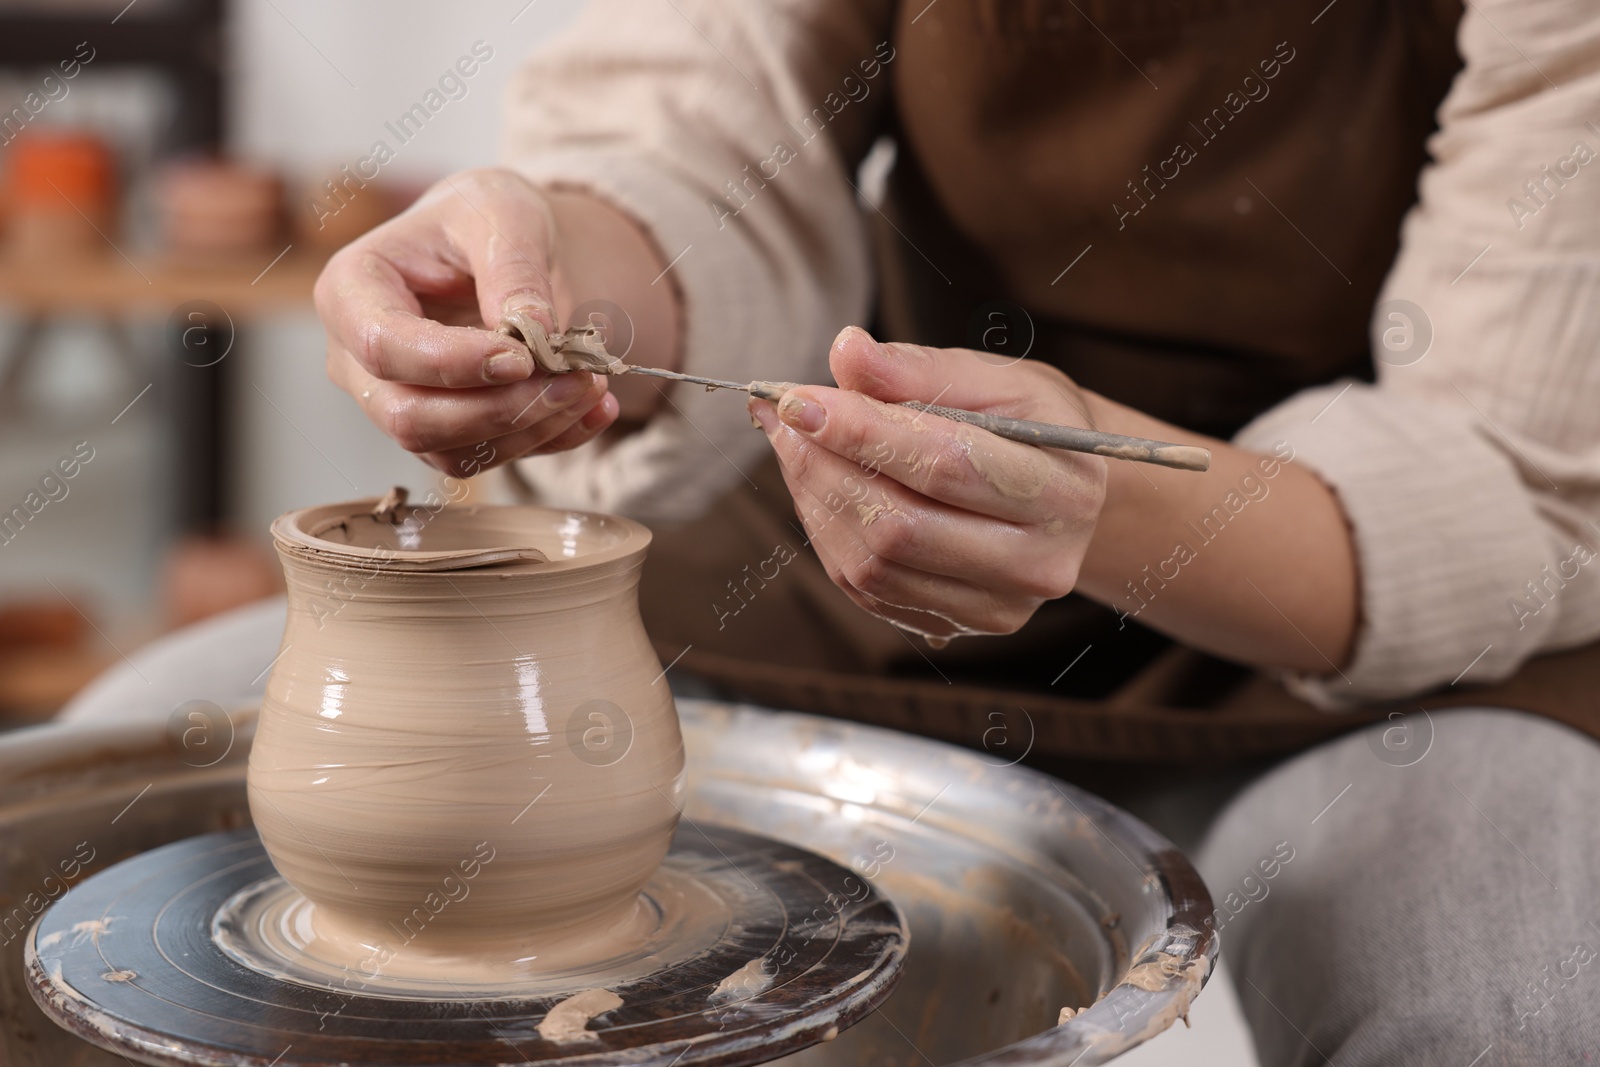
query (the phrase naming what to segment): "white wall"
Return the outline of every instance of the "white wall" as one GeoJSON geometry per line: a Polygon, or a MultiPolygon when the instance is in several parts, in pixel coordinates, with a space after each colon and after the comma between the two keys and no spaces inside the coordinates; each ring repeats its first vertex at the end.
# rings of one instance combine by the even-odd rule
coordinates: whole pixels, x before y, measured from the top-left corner
{"type": "Polygon", "coordinates": [[[479,39],[493,49],[493,56],[469,82],[467,96],[450,102],[391,164],[396,175],[427,180],[460,168],[495,160],[503,91],[512,74],[539,43],[572,21],[583,0],[490,0],[453,3],[394,0],[235,0],[229,37],[234,81],[230,117],[235,151],[288,169],[313,173],[363,156],[388,122],[419,99],[479,39]]]}
{"type": "MultiPolygon", "coordinates": [[[[422,184],[455,170],[496,160],[505,85],[533,48],[575,17],[582,0],[501,0],[446,4],[400,0],[237,0],[230,32],[233,84],[230,117],[235,152],[302,178],[325,174],[368,154],[374,139],[385,138],[398,152],[383,177],[422,184]],[[493,48],[493,55],[467,83],[466,96],[450,101],[403,147],[383,128],[419,99],[478,40],[493,48]]],[[[240,352],[233,426],[241,445],[234,496],[242,527],[261,532],[274,516],[291,508],[374,493],[401,482],[420,489],[433,474],[374,430],[360,410],[324,377],[324,334],[310,312],[257,326],[240,352]]]]}

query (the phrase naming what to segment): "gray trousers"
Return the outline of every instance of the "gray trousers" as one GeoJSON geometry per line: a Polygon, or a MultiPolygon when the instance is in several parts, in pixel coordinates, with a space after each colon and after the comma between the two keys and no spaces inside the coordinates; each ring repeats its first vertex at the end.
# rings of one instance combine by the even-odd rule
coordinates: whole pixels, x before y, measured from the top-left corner
{"type": "MultiPolygon", "coordinates": [[[[1463,710],[1407,717],[1327,743],[1280,764],[1235,793],[1223,778],[1196,779],[1143,814],[1184,844],[1197,813],[1220,806],[1200,851],[1200,865],[1218,906],[1214,918],[1263,1067],[1489,1067],[1600,1064],[1600,744],[1553,722],[1509,711],[1463,710]]],[[[225,706],[259,696],[284,624],[279,600],[241,610],[157,642],[92,684],[63,714],[73,720],[164,718],[184,700],[209,699],[225,706]]]]}
{"type": "Polygon", "coordinates": [[[1231,800],[1211,829],[1201,854],[1201,869],[1219,906],[1222,944],[1263,1067],[1486,1066],[1600,1064],[1600,743],[1547,720],[1508,711],[1463,710],[1408,717],[1324,744],[1276,767],[1231,800]]]}

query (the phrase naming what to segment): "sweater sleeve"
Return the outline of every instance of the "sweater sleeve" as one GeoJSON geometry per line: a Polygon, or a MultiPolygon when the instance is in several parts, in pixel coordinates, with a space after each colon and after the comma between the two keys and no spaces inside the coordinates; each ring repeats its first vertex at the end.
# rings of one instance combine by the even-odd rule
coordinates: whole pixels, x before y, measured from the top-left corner
{"type": "Polygon", "coordinates": [[[1401,697],[1444,685],[1503,680],[1533,654],[1584,644],[1600,636],[1600,524],[1600,186],[1600,16],[1600,8],[1573,0],[1481,0],[1467,6],[1457,37],[1465,65],[1444,101],[1417,203],[1404,224],[1402,247],[1372,318],[1377,384],[1339,382],[1296,395],[1247,426],[1236,440],[1262,449],[1282,440],[1337,493],[1352,529],[1360,571],[1362,615],[1353,662],[1342,674],[1290,678],[1291,687],[1325,706],[1401,697]]]}
{"type": "MultiPolygon", "coordinates": [[[[869,146],[888,83],[890,0],[778,0],[736,4],[706,0],[590,0],[575,26],[534,55],[511,86],[505,154],[508,164],[546,187],[582,190],[607,201],[642,224],[671,265],[657,284],[674,284],[683,299],[685,372],[725,379],[827,381],[829,343],[841,327],[864,319],[871,293],[869,247],[851,178],[869,146]]],[[[661,411],[637,432],[592,443],[569,453],[520,460],[517,471],[550,503],[670,521],[697,516],[769,451],[737,398],[687,387],[668,390],[661,411]]]]}

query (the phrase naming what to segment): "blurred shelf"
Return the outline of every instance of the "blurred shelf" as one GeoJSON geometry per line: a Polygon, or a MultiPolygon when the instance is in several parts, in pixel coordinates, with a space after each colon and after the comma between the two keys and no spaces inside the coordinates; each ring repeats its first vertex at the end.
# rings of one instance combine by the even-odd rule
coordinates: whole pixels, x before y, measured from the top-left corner
{"type": "Polygon", "coordinates": [[[36,648],[16,651],[0,651],[0,729],[26,725],[47,720],[85,686],[103,671],[118,662],[114,654],[81,648],[36,648]]]}
{"type": "Polygon", "coordinates": [[[102,315],[153,311],[165,314],[185,301],[204,300],[217,304],[231,317],[248,317],[306,307],[310,304],[314,283],[326,260],[321,255],[301,255],[292,250],[274,265],[270,252],[253,259],[191,261],[166,259],[129,262],[113,252],[103,256],[19,258],[0,254],[0,306],[31,315],[85,314],[102,315]]]}
{"type": "Polygon", "coordinates": [[[54,62],[71,57],[87,32],[93,31],[94,63],[130,63],[192,67],[196,65],[196,42],[205,41],[207,53],[215,53],[220,11],[215,3],[172,4],[172,10],[150,17],[133,9],[137,17],[120,18],[115,32],[102,32],[111,22],[101,10],[64,15],[50,10],[0,11],[0,23],[6,31],[0,35],[0,64],[19,65],[54,62]]]}
{"type": "Polygon", "coordinates": [[[223,60],[224,0],[173,0],[158,4],[95,4],[34,1],[0,8],[0,66],[27,68],[52,67],[74,56],[81,41],[93,48],[93,68],[97,73],[107,67],[136,67],[163,71],[178,90],[178,106],[167,134],[171,148],[180,151],[211,150],[224,143],[226,105],[223,60]]]}
{"type": "Polygon", "coordinates": [[[115,252],[21,256],[10,250],[0,254],[0,309],[18,314],[24,326],[10,356],[0,352],[0,406],[14,393],[16,380],[36,354],[41,322],[74,316],[106,323],[125,346],[131,344],[120,325],[137,316],[169,321],[186,304],[202,301],[222,310],[201,306],[205,333],[191,349],[188,328],[181,330],[182,348],[174,349],[169,325],[167,347],[156,365],[170,448],[164,465],[173,486],[173,519],[181,532],[210,532],[226,524],[229,515],[227,481],[236,449],[229,425],[230,383],[236,361],[223,358],[250,322],[275,313],[310,310],[315,280],[326,260],[319,254],[299,254],[293,248],[278,261],[270,250],[232,258],[143,258],[132,263],[115,252]],[[220,353],[215,360],[192,362],[187,353],[220,353]]]}

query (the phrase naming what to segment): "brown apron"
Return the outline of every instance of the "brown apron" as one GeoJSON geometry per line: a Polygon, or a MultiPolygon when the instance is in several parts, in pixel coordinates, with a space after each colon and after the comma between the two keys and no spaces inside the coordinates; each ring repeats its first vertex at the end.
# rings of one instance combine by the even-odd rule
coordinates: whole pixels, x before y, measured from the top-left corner
{"type": "MultiPolygon", "coordinates": [[[[1460,0],[1343,0],[1331,7],[1264,0],[937,0],[910,0],[895,14],[892,106],[884,121],[899,150],[875,236],[881,283],[879,335],[941,346],[983,347],[997,308],[1008,331],[1001,350],[1051,362],[1085,386],[1166,420],[1224,438],[1290,393],[1344,374],[1371,379],[1367,317],[1398,248],[1398,225],[1412,202],[1435,110],[1460,62],[1453,45],[1460,0]]],[[[664,657],[747,700],[862,720],[1013,754],[1026,733],[1037,755],[1108,760],[1226,762],[1290,751],[1393,712],[1478,702],[1528,709],[1599,734],[1600,648],[1535,659],[1505,685],[1449,688],[1421,699],[1334,716],[1296,700],[1271,678],[1181,647],[1076,595],[1050,604],[1016,635],[962,639],[939,651],[858,609],[832,585],[806,544],[782,481],[771,464],[699,522],[659,532],[641,588],[646,622],[664,657]]]]}
{"type": "Polygon", "coordinates": [[[1269,676],[1187,649],[1076,594],[1048,604],[1016,635],[959,639],[941,651],[861,610],[835,587],[810,549],[774,462],[752,474],[757,487],[734,491],[700,521],[658,530],[640,587],[644,620],[663,662],[713,683],[715,695],[890,727],[986,750],[1005,763],[1024,755],[1074,761],[1220,765],[1286,753],[1386,717],[1464,705],[1502,706],[1539,713],[1600,737],[1600,644],[1535,658],[1505,682],[1490,686],[1447,686],[1418,698],[1331,714],[1294,698],[1269,676]]]}

